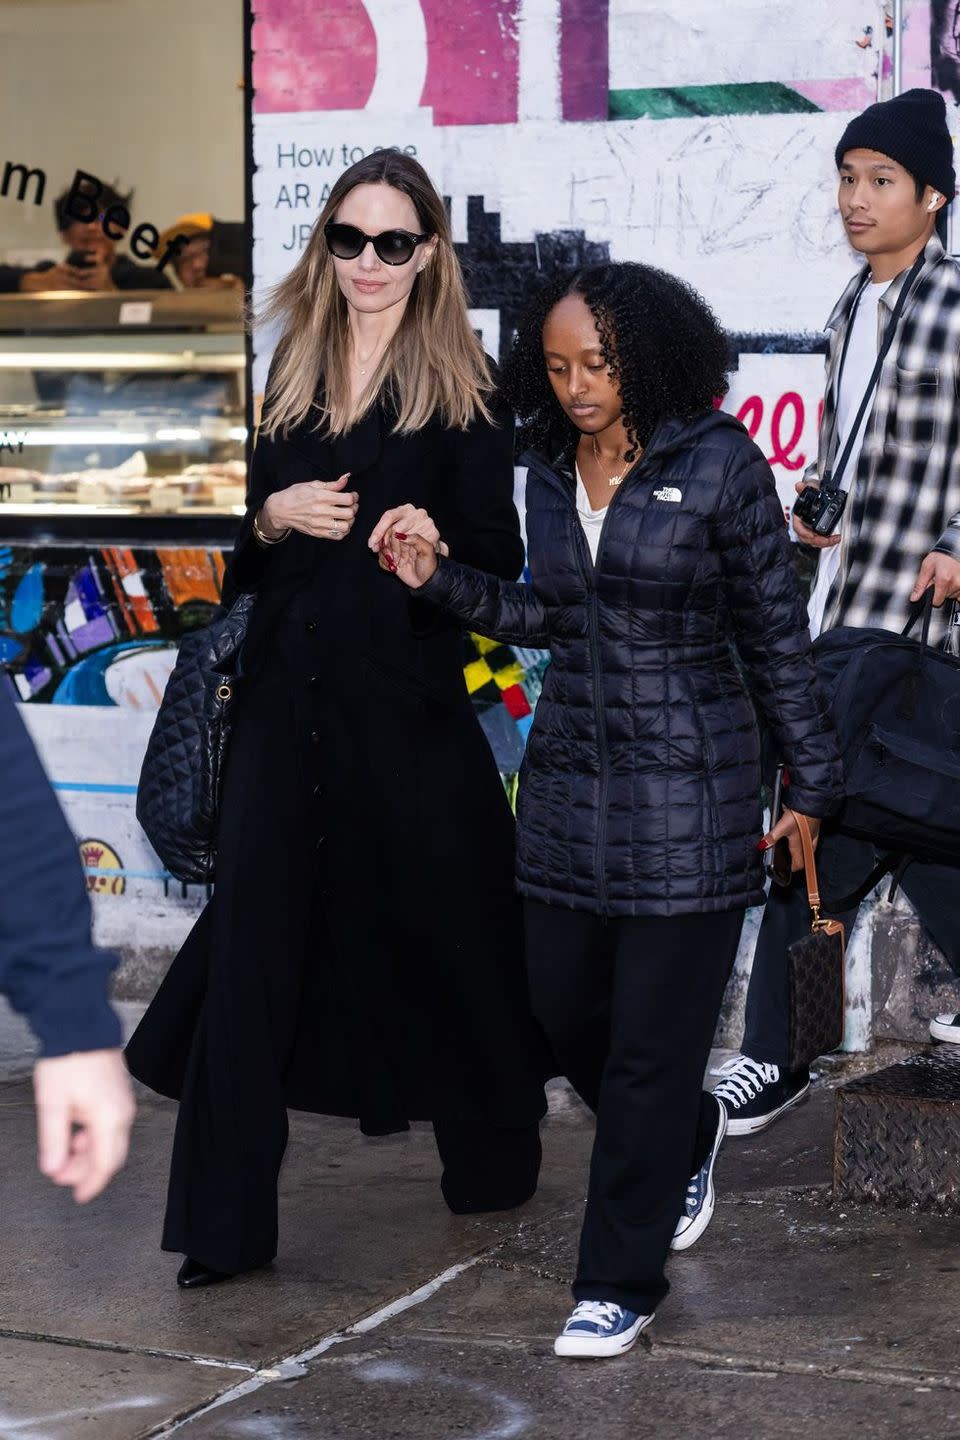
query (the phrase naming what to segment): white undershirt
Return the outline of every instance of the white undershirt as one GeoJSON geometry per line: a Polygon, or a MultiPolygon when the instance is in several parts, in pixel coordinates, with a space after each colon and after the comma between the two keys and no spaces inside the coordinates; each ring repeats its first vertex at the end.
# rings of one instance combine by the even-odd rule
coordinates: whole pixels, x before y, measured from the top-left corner
{"type": "MultiPolygon", "coordinates": [[[[878,304],[891,281],[869,282],[861,293],[851,331],[836,401],[838,440],[836,451],[831,459],[835,461],[842,453],[875,364],[879,348],[878,304]]],[[[816,573],[808,604],[808,615],[811,637],[815,639],[822,629],[826,604],[830,590],[839,571],[845,547],[843,543],[820,550],[816,573]]],[[[871,404],[867,409],[839,483],[848,495],[845,515],[849,513],[860,453],[865,433],[873,408],[871,404]]],[[[840,520],[840,534],[844,534],[844,519],[840,520]]]]}
{"type": "Polygon", "coordinates": [[[588,546],[592,560],[596,564],[601,532],[606,512],[607,506],[595,510],[591,507],[589,498],[578,466],[576,466],[576,506],[578,515],[588,546]]]}

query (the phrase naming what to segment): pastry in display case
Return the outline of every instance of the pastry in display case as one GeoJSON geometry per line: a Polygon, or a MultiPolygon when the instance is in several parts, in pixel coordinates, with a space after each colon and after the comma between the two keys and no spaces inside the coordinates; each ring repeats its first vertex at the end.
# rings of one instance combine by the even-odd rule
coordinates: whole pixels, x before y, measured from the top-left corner
{"type": "Polygon", "coordinates": [[[242,296],[220,292],[197,298],[190,294],[161,294],[131,304],[129,295],[14,296],[0,300],[0,517],[68,515],[235,516],[243,513],[246,484],[246,349],[241,317],[242,296]]]}

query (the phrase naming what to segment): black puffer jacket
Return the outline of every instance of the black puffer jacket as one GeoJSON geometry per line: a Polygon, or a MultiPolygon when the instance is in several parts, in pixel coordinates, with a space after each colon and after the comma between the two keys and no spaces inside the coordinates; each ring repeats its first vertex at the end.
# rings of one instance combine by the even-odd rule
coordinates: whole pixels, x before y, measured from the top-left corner
{"type": "Polygon", "coordinates": [[[530,455],[526,499],[530,584],[510,583],[447,560],[421,592],[481,633],[524,646],[549,647],[551,656],[522,768],[518,818],[518,883],[522,894],[545,902],[612,915],[667,915],[730,910],[762,902],[760,752],[756,706],[791,771],[790,803],[810,815],[827,815],[840,798],[841,774],[835,738],[817,691],[805,613],[791,561],[788,535],[769,466],[737,420],[718,411],[694,422],[665,422],[610,503],[594,568],[577,514],[570,459],[553,465],[530,455]],[[750,686],[746,690],[730,648],[735,642],[750,686]]]}

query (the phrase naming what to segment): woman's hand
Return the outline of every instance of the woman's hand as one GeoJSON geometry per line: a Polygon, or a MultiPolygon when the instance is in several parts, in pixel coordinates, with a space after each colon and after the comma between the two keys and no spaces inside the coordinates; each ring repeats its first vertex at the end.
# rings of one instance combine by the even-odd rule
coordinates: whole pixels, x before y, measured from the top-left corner
{"type": "Polygon", "coordinates": [[[393,552],[386,547],[386,541],[382,544],[379,554],[380,567],[397,575],[410,589],[417,590],[433,576],[438,566],[438,550],[421,536],[411,536],[401,541],[397,540],[393,552]]]}
{"type": "Polygon", "coordinates": [[[441,553],[448,553],[442,544],[437,527],[426,510],[407,504],[385,512],[369,537],[368,545],[372,552],[380,552],[382,568],[390,568],[383,564],[383,555],[385,551],[397,558],[397,541],[404,542],[413,537],[420,537],[441,553]]]}
{"type": "Polygon", "coordinates": [[[344,488],[350,476],[346,473],[333,482],[317,481],[302,482],[272,493],[259,511],[259,524],[268,538],[279,538],[284,531],[291,529],[315,538],[342,540],[351,530],[357,515],[358,497],[357,492],[348,492],[344,488]]]}
{"type": "MultiPolygon", "coordinates": [[[[799,828],[795,812],[785,807],[783,815],[773,829],[764,836],[758,847],[764,851],[772,847],[782,838],[787,838],[791,859],[791,869],[795,872],[803,869],[804,865],[803,854],[799,828]]],[[[805,816],[809,828],[814,851],[816,851],[821,823],[819,817],[805,816]]]]}

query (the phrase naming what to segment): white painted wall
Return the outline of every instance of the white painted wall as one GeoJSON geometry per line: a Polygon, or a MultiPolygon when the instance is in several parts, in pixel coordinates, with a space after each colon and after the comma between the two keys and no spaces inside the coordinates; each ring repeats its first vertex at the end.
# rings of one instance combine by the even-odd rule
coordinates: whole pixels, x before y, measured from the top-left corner
{"type": "Polygon", "coordinates": [[[146,220],[162,229],[186,211],[207,210],[226,220],[243,218],[243,17],[241,0],[0,0],[0,174],[5,160],[24,161],[47,171],[49,186],[42,207],[0,198],[0,255],[28,250],[60,252],[50,202],[80,168],[135,189],[133,223],[146,220]]]}

